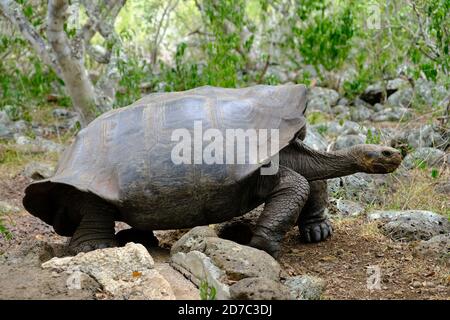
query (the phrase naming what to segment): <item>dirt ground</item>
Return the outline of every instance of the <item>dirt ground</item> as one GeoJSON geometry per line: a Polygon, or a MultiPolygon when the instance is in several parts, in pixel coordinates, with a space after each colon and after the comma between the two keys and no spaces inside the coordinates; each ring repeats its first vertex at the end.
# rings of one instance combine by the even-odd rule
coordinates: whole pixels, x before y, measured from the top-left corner
{"type": "MultiPolygon", "coordinates": [[[[327,287],[322,299],[450,299],[450,268],[440,261],[414,256],[414,243],[404,243],[394,242],[380,234],[375,225],[367,222],[362,218],[333,221],[335,232],[332,238],[322,243],[306,245],[300,242],[297,235],[298,231],[294,228],[286,237],[280,262],[286,271],[291,275],[311,274],[326,279],[327,287]],[[379,268],[381,282],[379,287],[369,291],[367,284],[370,270],[379,268]]],[[[66,239],[55,234],[50,227],[26,212],[20,205],[24,187],[31,181],[19,175],[4,178],[0,180],[0,199],[21,208],[20,212],[6,216],[6,225],[14,236],[10,241],[0,235],[0,299],[104,299],[100,288],[91,291],[67,290],[65,280],[49,271],[40,269],[40,264],[53,256],[62,254],[66,239]],[[54,244],[50,248],[43,246],[43,242],[54,244]]],[[[165,263],[169,257],[167,248],[184,232],[157,232],[161,245],[166,248],[150,252],[158,262],[165,263]]]]}

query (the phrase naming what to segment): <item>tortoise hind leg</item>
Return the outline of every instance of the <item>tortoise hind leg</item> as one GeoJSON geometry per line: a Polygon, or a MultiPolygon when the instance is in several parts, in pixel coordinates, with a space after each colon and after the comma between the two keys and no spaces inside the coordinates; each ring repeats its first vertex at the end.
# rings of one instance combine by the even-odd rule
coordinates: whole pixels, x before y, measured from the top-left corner
{"type": "Polygon", "coordinates": [[[95,196],[87,194],[83,202],[79,204],[77,209],[82,217],[81,221],[78,227],[72,237],[69,244],[69,250],[73,253],[86,252],[99,249],[118,246],[114,236],[115,232],[114,228],[115,224],[116,208],[110,204],[95,196]]]}

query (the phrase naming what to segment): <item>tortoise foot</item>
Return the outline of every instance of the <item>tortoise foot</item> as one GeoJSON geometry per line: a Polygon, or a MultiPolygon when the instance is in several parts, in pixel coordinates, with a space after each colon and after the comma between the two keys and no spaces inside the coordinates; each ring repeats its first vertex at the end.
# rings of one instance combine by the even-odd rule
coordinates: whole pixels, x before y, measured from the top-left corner
{"type": "Polygon", "coordinates": [[[99,249],[103,249],[107,248],[116,247],[118,246],[118,242],[114,239],[98,239],[94,240],[90,240],[77,242],[78,241],[70,241],[68,251],[69,249],[70,254],[77,254],[83,252],[87,252],[99,249]]]}
{"type": "Polygon", "coordinates": [[[256,235],[254,235],[251,240],[249,246],[265,251],[271,255],[272,257],[277,258],[279,257],[281,250],[281,245],[279,242],[256,235]]]}
{"type": "Polygon", "coordinates": [[[120,246],[126,245],[126,243],[131,242],[139,243],[147,247],[158,247],[159,241],[154,234],[153,231],[146,231],[140,230],[133,228],[121,230],[115,236],[120,246]]]}
{"type": "Polygon", "coordinates": [[[320,242],[325,240],[332,235],[333,230],[330,222],[327,218],[325,220],[317,222],[308,223],[304,225],[299,225],[299,229],[301,238],[303,242],[308,243],[315,243],[320,242]]]}

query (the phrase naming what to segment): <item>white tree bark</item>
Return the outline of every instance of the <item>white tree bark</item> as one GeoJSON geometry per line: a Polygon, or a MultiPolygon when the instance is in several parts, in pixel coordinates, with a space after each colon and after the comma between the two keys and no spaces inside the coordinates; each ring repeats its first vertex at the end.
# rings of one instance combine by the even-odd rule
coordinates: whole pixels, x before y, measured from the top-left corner
{"type": "Polygon", "coordinates": [[[88,76],[88,74],[84,66],[83,55],[78,53],[78,49],[82,53],[83,48],[79,48],[74,52],[71,47],[68,37],[64,30],[65,14],[68,7],[68,0],[50,0],[48,4],[48,25],[47,34],[48,40],[52,47],[59,65],[61,68],[62,77],[69,95],[71,96],[74,108],[80,113],[82,125],[85,125],[96,117],[97,105],[98,105],[94,87],[88,76]]]}
{"type": "MultiPolygon", "coordinates": [[[[64,81],[66,90],[72,101],[74,109],[80,113],[82,127],[94,119],[98,114],[111,108],[114,101],[115,91],[119,77],[116,66],[117,58],[112,59],[112,51],[119,51],[114,47],[120,43],[114,29],[114,21],[127,0],[109,0],[103,1],[79,0],[72,2],[72,11],[78,11],[80,3],[85,7],[89,20],[76,34],[73,38],[69,39],[64,29],[67,20],[68,0],[49,0],[47,18],[47,33],[48,45],[24,15],[20,6],[15,0],[0,0],[0,11],[10,22],[18,28],[23,36],[32,46],[45,64],[53,68],[64,81]],[[89,42],[98,31],[109,45],[105,48],[100,48],[103,53],[101,58],[97,55],[97,60],[107,65],[103,76],[95,88],[89,77],[84,64],[85,47],[89,48],[88,52],[94,52],[89,42]]],[[[75,19],[76,26],[80,23],[77,18],[78,12],[71,12],[71,17],[75,19]]]]}

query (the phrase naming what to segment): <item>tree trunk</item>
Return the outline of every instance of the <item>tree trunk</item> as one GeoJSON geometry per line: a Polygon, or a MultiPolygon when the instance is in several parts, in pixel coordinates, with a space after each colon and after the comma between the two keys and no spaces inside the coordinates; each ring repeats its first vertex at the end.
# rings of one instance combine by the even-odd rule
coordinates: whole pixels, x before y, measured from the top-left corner
{"type": "Polygon", "coordinates": [[[72,100],[74,108],[81,114],[81,125],[84,126],[91,121],[97,116],[96,112],[97,108],[97,100],[93,84],[90,80],[84,65],[83,57],[84,53],[83,45],[80,40],[78,48],[72,48],[64,30],[64,25],[65,21],[64,17],[68,6],[68,0],[50,0],[48,6],[48,23],[47,34],[48,40],[52,47],[61,70],[61,74],[67,91],[72,100]]]}
{"type": "MultiPolygon", "coordinates": [[[[84,127],[98,115],[112,108],[115,96],[115,91],[119,78],[116,65],[118,59],[111,57],[112,49],[121,44],[114,30],[114,22],[121,9],[125,4],[126,0],[91,1],[83,0],[72,2],[77,15],[80,3],[84,5],[89,18],[87,23],[81,28],[71,40],[64,29],[67,22],[67,13],[69,6],[69,0],[49,0],[47,16],[47,34],[48,42],[42,37],[24,15],[21,7],[15,0],[0,0],[0,11],[15,27],[19,29],[22,35],[32,46],[43,62],[52,68],[64,82],[67,93],[71,98],[74,109],[80,114],[81,124],[84,127]],[[105,51],[103,60],[97,62],[107,64],[105,73],[95,88],[84,65],[85,46],[91,49],[90,40],[98,32],[113,45],[105,51]]],[[[87,50],[90,54],[94,50],[87,50]]]]}

